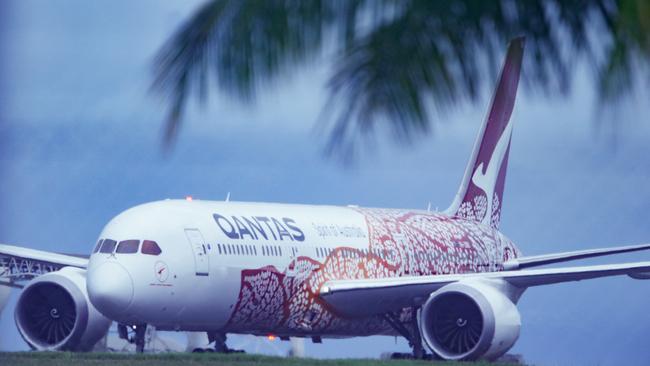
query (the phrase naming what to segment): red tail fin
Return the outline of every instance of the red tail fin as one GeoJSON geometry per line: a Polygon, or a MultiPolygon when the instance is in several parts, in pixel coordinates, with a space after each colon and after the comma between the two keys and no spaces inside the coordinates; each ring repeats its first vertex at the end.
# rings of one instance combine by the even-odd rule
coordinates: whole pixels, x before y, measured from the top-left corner
{"type": "Polygon", "coordinates": [[[488,116],[483,124],[477,140],[461,186],[452,204],[447,212],[451,214],[498,228],[500,218],[508,157],[512,130],[510,119],[514,104],[520,74],[523,52],[524,40],[522,36],[510,42],[504,64],[494,94],[488,116]]]}

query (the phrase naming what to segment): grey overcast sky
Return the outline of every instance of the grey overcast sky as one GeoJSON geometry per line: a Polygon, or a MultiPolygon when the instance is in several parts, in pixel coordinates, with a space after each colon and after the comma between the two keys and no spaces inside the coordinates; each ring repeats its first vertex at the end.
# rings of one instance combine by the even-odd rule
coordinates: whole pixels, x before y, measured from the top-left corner
{"type": "MultiPolygon", "coordinates": [[[[327,62],[317,62],[263,91],[255,105],[247,105],[221,94],[211,99],[206,109],[192,107],[173,152],[161,154],[161,128],[165,106],[147,91],[151,78],[151,59],[157,48],[201,1],[63,1],[3,0],[1,29],[3,50],[0,134],[0,242],[60,252],[88,253],[105,223],[122,210],[147,201],[191,195],[203,199],[223,199],[228,191],[235,200],[322,204],[355,204],[378,207],[425,208],[430,201],[433,207],[445,208],[455,193],[490,98],[456,109],[434,125],[433,133],[409,147],[399,146],[382,137],[375,140],[375,152],[365,154],[354,168],[346,168],[321,156],[324,138],[313,126],[326,97],[327,62]]],[[[650,241],[650,111],[648,94],[636,94],[615,108],[599,107],[585,67],[578,66],[573,90],[569,96],[545,98],[520,92],[513,116],[515,124],[504,205],[502,229],[527,255],[650,241]]],[[[544,365],[646,365],[650,363],[649,328],[650,283],[622,277],[530,289],[519,303],[523,324],[519,341],[510,353],[522,354],[529,363],[544,365]]],[[[307,345],[307,354],[316,357],[376,357],[384,351],[407,351],[406,342],[385,337],[324,341],[323,345],[307,345]]],[[[0,318],[0,350],[26,350],[12,320],[16,292],[0,318]]],[[[650,254],[636,254],[585,263],[650,260],[650,254]]]]}

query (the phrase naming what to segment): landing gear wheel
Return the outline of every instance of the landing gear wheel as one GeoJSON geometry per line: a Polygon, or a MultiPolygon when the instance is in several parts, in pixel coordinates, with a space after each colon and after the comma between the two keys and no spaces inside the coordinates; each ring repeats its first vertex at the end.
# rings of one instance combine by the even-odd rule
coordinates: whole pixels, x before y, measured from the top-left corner
{"type": "Polygon", "coordinates": [[[208,336],[209,343],[214,343],[214,350],[210,349],[209,352],[224,353],[246,353],[242,350],[236,350],[228,348],[226,344],[227,337],[226,333],[216,332],[207,332],[208,336]]]}
{"type": "Polygon", "coordinates": [[[208,332],[208,337],[209,343],[213,343],[214,341],[214,351],[218,353],[229,353],[229,349],[226,344],[227,337],[225,333],[215,332],[208,332]]]}

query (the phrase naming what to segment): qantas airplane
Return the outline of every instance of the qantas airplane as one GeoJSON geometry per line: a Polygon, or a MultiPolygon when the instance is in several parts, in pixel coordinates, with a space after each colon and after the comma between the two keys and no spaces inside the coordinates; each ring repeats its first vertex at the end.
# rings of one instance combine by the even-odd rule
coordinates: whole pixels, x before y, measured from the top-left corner
{"type": "Polygon", "coordinates": [[[18,279],[25,283],[15,309],[15,322],[24,340],[35,350],[89,350],[105,334],[112,320],[118,323],[121,335],[132,334],[140,352],[147,325],[160,330],[205,332],[217,351],[227,352],[226,333],[307,337],[318,343],[323,339],[377,335],[404,336],[410,344],[415,358],[428,356],[448,360],[494,360],[506,353],[518,339],[521,321],[516,303],[528,287],[620,275],[650,280],[650,262],[564,267],[543,266],[580,259],[650,249],[650,244],[531,256],[526,256],[499,230],[512,128],[511,119],[523,56],[523,38],[511,41],[487,117],[482,126],[458,193],[447,211],[324,206],[192,200],[166,200],[138,205],[119,214],[106,225],[89,257],[83,258],[5,245],[0,246],[5,285],[19,286],[18,279]]]}

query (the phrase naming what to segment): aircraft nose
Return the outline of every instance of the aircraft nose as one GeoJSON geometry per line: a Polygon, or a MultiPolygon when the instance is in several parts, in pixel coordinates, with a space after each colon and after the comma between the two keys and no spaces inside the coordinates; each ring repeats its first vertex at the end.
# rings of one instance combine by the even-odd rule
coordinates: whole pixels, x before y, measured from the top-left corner
{"type": "Polygon", "coordinates": [[[112,262],[101,263],[98,267],[90,269],[87,279],[87,288],[89,297],[94,307],[106,316],[110,318],[114,318],[118,315],[126,311],[128,307],[132,302],[134,289],[132,278],[124,267],[118,263],[112,262]]]}

